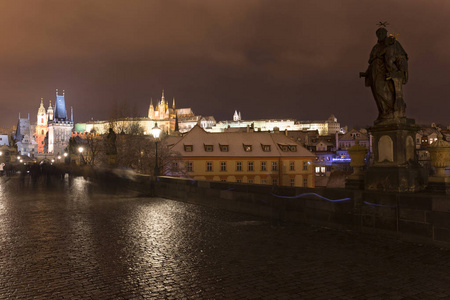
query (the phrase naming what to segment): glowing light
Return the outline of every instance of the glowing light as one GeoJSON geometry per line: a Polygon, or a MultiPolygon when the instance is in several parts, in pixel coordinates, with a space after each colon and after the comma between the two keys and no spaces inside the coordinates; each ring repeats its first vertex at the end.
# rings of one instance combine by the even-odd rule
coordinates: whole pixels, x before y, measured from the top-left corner
{"type": "Polygon", "coordinates": [[[81,154],[84,150],[83,147],[79,147],[78,150],[81,154]]]}
{"type": "Polygon", "coordinates": [[[349,201],[352,199],[350,198],[335,199],[335,200],[327,198],[318,194],[314,193],[303,193],[298,195],[292,196],[285,196],[277,195],[273,193],[270,193],[274,196],[280,198],[292,199],[301,198],[309,196],[313,196],[318,198],[324,200],[331,202],[340,202],[349,201]]]}
{"type": "Polygon", "coordinates": [[[332,161],[335,162],[351,162],[351,159],[349,158],[333,158],[332,161]]]}

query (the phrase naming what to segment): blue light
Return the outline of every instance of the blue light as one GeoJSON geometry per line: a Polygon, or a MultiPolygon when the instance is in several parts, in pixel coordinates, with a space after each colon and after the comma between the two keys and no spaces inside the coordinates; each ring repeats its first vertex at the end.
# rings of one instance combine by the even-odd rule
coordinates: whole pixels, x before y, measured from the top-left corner
{"type": "Polygon", "coordinates": [[[270,193],[274,196],[279,198],[292,199],[300,198],[308,196],[314,196],[323,200],[324,200],[332,202],[339,202],[348,201],[352,199],[350,198],[335,199],[335,200],[327,198],[318,194],[314,193],[305,193],[294,196],[285,196],[277,195],[273,193],[270,193]]]}
{"type": "Polygon", "coordinates": [[[351,162],[351,159],[349,158],[333,158],[332,161],[335,162],[351,162]]]}

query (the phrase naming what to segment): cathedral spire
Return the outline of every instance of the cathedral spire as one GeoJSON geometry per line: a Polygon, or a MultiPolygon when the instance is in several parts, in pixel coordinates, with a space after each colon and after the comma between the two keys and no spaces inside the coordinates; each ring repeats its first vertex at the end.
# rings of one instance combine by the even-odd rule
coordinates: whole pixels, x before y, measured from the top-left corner
{"type": "Polygon", "coordinates": [[[176,110],[175,109],[175,99],[173,96],[173,100],[172,109],[176,110]]]}
{"type": "Polygon", "coordinates": [[[154,117],[154,108],[152,100],[152,97],[150,103],[150,104],[148,112],[148,117],[149,119],[153,119],[154,117]]]}

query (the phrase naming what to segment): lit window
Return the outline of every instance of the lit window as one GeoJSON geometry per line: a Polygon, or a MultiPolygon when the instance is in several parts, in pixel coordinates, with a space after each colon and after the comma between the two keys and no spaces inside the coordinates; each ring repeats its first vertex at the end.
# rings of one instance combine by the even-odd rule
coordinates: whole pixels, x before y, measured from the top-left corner
{"type": "Polygon", "coordinates": [[[227,162],[223,161],[221,163],[221,171],[226,171],[226,163],[227,162]]]}
{"type": "Polygon", "coordinates": [[[266,171],[267,170],[266,161],[262,161],[261,164],[261,171],[266,171]]]}
{"type": "Polygon", "coordinates": [[[212,171],[213,170],[213,166],[212,162],[207,162],[206,165],[206,171],[212,171]]]}
{"type": "Polygon", "coordinates": [[[290,171],[294,171],[295,169],[295,162],[290,162],[290,171]]]}
{"type": "Polygon", "coordinates": [[[278,162],[274,161],[272,163],[272,171],[277,171],[278,169],[278,162]]]}
{"type": "Polygon", "coordinates": [[[252,150],[252,146],[251,145],[247,145],[243,144],[244,150],[246,152],[251,152],[252,150]]]}
{"type": "Polygon", "coordinates": [[[242,171],[242,162],[238,161],[240,162],[236,162],[236,171],[242,171]]]}
{"type": "Polygon", "coordinates": [[[253,171],[254,169],[254,165],[253,161],[249,161],[248,164],[248,171],[253,171]]]}

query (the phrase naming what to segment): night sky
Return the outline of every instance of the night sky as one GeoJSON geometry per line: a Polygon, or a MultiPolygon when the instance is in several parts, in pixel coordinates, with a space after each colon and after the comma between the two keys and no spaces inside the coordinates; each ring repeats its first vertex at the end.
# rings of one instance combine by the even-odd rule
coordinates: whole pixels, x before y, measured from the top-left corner
{"type": "Polygon", "coordinates": [[[439,123],[449,124],[450,72],[450,2],[441,0],[369,1],[354,0],[302,1],[205,0],[201,1],[178,0],[160,1],[145,0],[109,1],[92,0],[64,1],[16,0],[0,2],[0,127],[16,125],[19,112],[24,116],[29,113],[34,124],[41,97],[54,103],[56,89],[65,90],[68,112],[73,105],[75,122],[108,119],[114,107],[126,103],[134,116],[146,116],[150,99],[160,98],[162,88],[170,101],[175,96],[178,108],[191,107],[196,114],[213,116],[218,120],[231,119],[235,109],[241,111],[243,119],[292,118],[300,120],[325,119],[334,114],[342,124],[360,127],[373,124],[378,114],[370,90],[357,75],[367,69],[369,53],[376,42],[375,32],[379,21],[389,21],[388,32],[395,33],[409,56],[410,79],[404,90],[408,116],[420,124],[439,123]]]}

